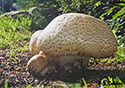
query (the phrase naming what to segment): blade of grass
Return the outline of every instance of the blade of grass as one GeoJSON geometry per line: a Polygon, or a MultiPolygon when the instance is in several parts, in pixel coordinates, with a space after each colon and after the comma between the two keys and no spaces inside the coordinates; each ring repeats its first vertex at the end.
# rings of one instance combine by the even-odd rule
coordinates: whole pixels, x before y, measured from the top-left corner
{"type": "Polygon", "coordinates": [[[26,88],[32,88],[32,86],[30,85],[26,88]]]}
{"type": "Polygon", "coordinates": [[[82,78],[83,82],[85,86],[85,88],[87,88],[87,84],[84,78],[82,78]]]}
{"type": "Polygon", "coordinates": [[[5,88],[8,88],[8,81],[6,79],[5,84],[5,88]]]}

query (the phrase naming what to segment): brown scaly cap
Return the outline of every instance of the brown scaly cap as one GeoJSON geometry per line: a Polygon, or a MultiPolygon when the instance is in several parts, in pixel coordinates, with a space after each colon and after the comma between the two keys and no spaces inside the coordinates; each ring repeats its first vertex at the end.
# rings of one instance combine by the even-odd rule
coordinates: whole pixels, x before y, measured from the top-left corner
{"type": "Polygon", "coordinates": [[[38,46],[36,42],[39,35],[42,31],[43,30],[39,30],[35,32],[32,36],[30,40],[29,49],[29,50],[32,55],[39,54],[39,51],[38,46]]]}
{"type": "Polygon", "coordinates": [[[48,26],[41,32],[35,37],[33,37],[35,34],[32,36],[31,41],[30,41],[32,49],[29,50],[32,52],[34,53],[32,54],[37,54],[37,52],[41,51],[41,50],[48,55],[52,56],[56,56],[75,55],[81,55],[85,56],[101,58],[106,57],[113,56],[117,50],[117,42],[112,32],[112,31],[106,23],[106,22],[103,21],[92,16],[87,15],[78,13],[67,13],[69,14],[64,14],[59,16],[52,20],[48,26]],[[31,44],[34,42],[35,42],[35,45],[31,44]]]}

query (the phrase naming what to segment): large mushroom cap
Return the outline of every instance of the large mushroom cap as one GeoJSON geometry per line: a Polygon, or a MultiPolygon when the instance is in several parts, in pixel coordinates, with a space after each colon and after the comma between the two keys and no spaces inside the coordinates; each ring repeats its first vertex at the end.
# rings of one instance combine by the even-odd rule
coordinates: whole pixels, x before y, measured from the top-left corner
{"type": "Polygon", "coordinates": [[[34,42],[35,45],[33,46],[30,45],[30,50],[32,53],[33,54],[38,54],[39,51],[42,51],[47,54],[45,55],[56,56],[75,55],[87,56],[100,58],[105,57],[113,56],[117,50],[117,42],[112,32],[112,31],[107,24],[103,21],[94,17],[88,15],[77,13],[67,13],[69,14],[64,14],[59,16],[52,20],[48,26],[41,32],[38,33],[37,38],[36,37],[32,37],[30,43],[31,45],[34,42]]]}
{"type": "MultiPolygon", "coordinates": [[[[40,73],[43,77],[44,76],[48,73],[48,70],[50,74],[52,69],[53,70],[56,68],[52,68],[56,66],[49,66],[52,61],[52,65],[56,63],[57,66],[61,67],[61,69],[66,66],[66,69],[70,69],[68,70],[71,71],[71,69],[65,65],[70,64],[68,63],[74,64],[74,61],[79,58],[83,59],[80,62],[81,63],[82,61],[82,66],[87,66],[88,60],[89,62],[89,57],[101,58],[106,57],[113,56],[117,50],[117,42],[112,32],[112,31],[107,24],[103,21],[94,17],[88,15],[77,13],[67,13],[69,14],[64,14],[59,16],[52,20],[48,26],[42,31],[40,30],[34,33],[31,38],[29,47],[30,49],[31,54],[34,55],[29,61],[27,65],[27,67],[31,73],[36,74],[36,75],[40,73]],[[39,54],[38,53],[40,52],[39,56],[35,54],[39,54]]],[[[75,61],[75,65],[77,64],[80,69],[80,67],[79,62],[76,62],[75,61]]]]}
{"type": "Polygon", "coordinates": [[[38,48],[38,44],[37,46],[36,42],[39,35],[42,31],[43,30],[39,30],[35,32],[32,36],[30,40],[29,49],[32,55],[38,54],[40,52],[38,48]]]}

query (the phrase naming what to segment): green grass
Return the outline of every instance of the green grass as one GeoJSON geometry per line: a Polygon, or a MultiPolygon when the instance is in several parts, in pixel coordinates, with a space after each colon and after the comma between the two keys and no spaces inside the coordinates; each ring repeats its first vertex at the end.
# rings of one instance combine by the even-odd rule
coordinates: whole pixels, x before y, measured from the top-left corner
{"type": "Polygon", "coordinates": [[[13,18],[9,16],[7,17],[3,16],[5,17],[0,17],[0,49],[4,50],[5,49],[9,46],[11,48],[10,51],[9,55],[12,56],[13,56],[17,53],[14,51],[19,51],[24,50],[22,51],[28,50],[28,44],[24,43],[24,40],[28,40],[29,41],[31,36],[31,32],[28,30],[30,30],[30,26],[32,21],[32,19],[30,19],[30,16],[27,16],[25,19],[22,15],[17,19],[13,18]]]}
{"type": "Polygon", "coordinates": [[[8,88],[8,82],[9,81],[5,80],[5,88],[8,88]]]}
{"type": "MultiPolygon", "coordinates": [[[[100,84],[95,84],[98,85],[100,86],[98,87],[105,88],[124,88],[125,87],[125,83],[124,85],[121,80],[120,81],[119,77],[116,76],[115,78],[111,78],[109,75],[107,78],[104,78],[102,79],[100,84]]],[[[60,82],[56,83],[52,82],[51,83],[54,87],[55,88],[89,88],[87,85],[87,84],[84,78],[83,77],[80,83],[64,83],[60,82]]],[[[8,88],[8,82],[6,79],[5,84],[5,88],[8,88]]],[[[30,85],[29,85],[25,88],[34,88],[30,85]]],[[[45,88],[50,88],[53,86],[49,87],[51,86],[45,86],[45,88]]],[[[37,88],[42,88],[42,87],[38,85],[37,88]]]]}
{"type": "Polygon", "coordinates": [[[125,87],[125,86],[119,78],[120,77],[115,76],[117,77],[115,78],[114,79],[108,76],[108,78],[103,78],[101,81],[101,87],[108,88],[121,88],[125,87]]]}

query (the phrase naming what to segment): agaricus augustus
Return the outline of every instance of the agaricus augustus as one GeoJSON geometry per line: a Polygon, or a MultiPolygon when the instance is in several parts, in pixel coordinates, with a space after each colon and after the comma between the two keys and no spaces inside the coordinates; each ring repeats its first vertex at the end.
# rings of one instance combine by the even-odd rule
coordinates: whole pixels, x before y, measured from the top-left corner
{"type": "MultiPolygon", "coordinates": [[[[117,42],[112,31],[108,25],[103,21],[92,16],[87,15],[78,13],[67,13],[69,14],[64,14],[57,17],[51,21],[48,25],[43,31],[39,30],[34,33],[31,38],[29,48],[32,55],[36,55],[32,57],[27,64],[27,67],[31,74],[38,74],[40,73],[43,77],[48,70],[52,68],[52,67],[48,65],[52,62],[53,62],[62,69],[66,64],[74,62],[76,60],[82,59],[82,64],[83,66],[87,66],[88,62],[90,57],[97,58],[103,58],[107,57],[114,56],[116,51],[117,51],[117,42]],[[39,53],[40,51],[40,55],[39,53]]],[[[78,65],[77,60],[74,65],[74,66],[78,65]]],[[[71,67],[67,67],[66,70],[69,68],[71,67]]],[[[80,66],[77,67],[80,68],[80,66]]]]}

